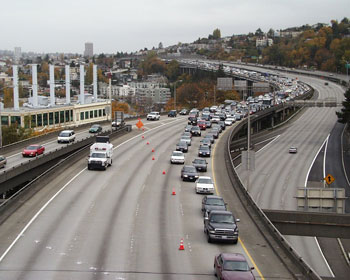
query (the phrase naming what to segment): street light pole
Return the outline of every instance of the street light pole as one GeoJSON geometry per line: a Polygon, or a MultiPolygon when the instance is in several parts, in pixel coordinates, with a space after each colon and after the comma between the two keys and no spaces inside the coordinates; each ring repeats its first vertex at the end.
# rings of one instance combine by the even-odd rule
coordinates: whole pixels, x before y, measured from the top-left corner
{"type": "Polygon", "coordinates": [[[174,110],[176,110],[176,83],[175,81],[174,88],[174,110]]]}

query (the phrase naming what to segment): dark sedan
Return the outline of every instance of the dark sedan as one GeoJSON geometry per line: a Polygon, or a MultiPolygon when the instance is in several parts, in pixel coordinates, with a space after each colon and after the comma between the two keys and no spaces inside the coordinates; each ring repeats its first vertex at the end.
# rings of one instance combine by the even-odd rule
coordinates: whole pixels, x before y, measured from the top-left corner
{"type": "Polygon", "coordinates": [[[222,253],[214,257],[214,266],[215,276],[219,277],[217,279],[234,280],[242,279],[247,280],[256,280],[252,272],[254,268],[250,267],[246,259],[243,254],[237,253],[222,253]]]}
{"type": "Polygon", "coordinates": [[[183,180],[184,181],[186,180],[191,181],[195,181],[197,180],[199,176],[197,171],[195,167],[191,165],[184,165],[181,171],[181,177],[183,180]]]}
{"type": "Polygon", "coordinates": [[[183,153],[187,153],[188,151],[188,146],[186,142],[182,141],[180,141],[176,146],[176,151],[182,151],[183,153]]]}
{"type": "Polygon", "coordinates": [[[201,157],[210,157],[211,153],[211,151],[209,147],[210,146],[202,145],[199,148],[198,152],[198,156],[201,157]]]}
{"type": "Polygon", "coordinates": [[[201,136],[201,131],[199,127],[197,126],[192,126],[191,131],[190,131],[193,137],[194,136],[201,136]]]}
{"type": "Polygon", "coordinates": [[[205,135],[203,139],[207,139],[206,138],[210,139],[211,143],[213,144],[215,140],[214,137],[215,136],[211,133],[207,133],[209,134],[205,135]]]}
{"type": "Polygon", "coordinates": [[[213,135],[214,139],[217,139],[219,135],[219,130],[215,129],[211,129],[210,133],[213,135]]]}
{"type": "Polygon", "coordinates": [[[208,164],[206,160],[201,158],[195,158],[192,162],[193,166],[199,171],[203,171],[206,172],[207,170],[207,164],[208,164]]]}
{"type": "Polygon", "coordinates": [[[203,216],[204,216],[212,210],[221,210],[226,211],[227,209],[226,207],[227,203],[225,203],[222,197],[214,195],[206,195],[202,200],[202,208],[203,216]]]}
{"type": "Polygon", "coordinates": [[[102,126],[98,124],[94,124],[94,126],[93,124],[89,130],[89,133],[98,133],[102,131],[102,126]]]}

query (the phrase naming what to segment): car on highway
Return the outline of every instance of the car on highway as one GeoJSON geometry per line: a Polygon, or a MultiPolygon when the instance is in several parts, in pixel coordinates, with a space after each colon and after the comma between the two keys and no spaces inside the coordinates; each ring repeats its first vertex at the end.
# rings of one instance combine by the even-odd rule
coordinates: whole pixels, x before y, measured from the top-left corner
{"type": "Polygon", "coordinates": [[[212,144],[210,139],[208,138],[204,138],[202,139],[201,139],[200,143],[202,144],[200,145],[209,146],[210,149],[212,144]]]}
{"type": "Polygon", "coordinates": [[[6,164],[7,164],[7,160],[5,156],[1,155],[0,156],[0,168],[5,168],[6,164]]]}
{"type": "Polygon", "coordinates": [[[225,128],[225,121],[219,121],[218,124],[219,125],[221,126],[222,130],[225,130],[226,126],[225,128]]]}
{"type": "Polygon", "coordinates": [[[213,144],[215,140],[214,135],[213,133],[209,133],[207,134],[202,138],[205,139],[207,138],[210,139],[211,143],[213,144]]]}
{"type": "Polygon", "coordinates": [[[190,115],[188,118],[188,124],[190,124],[194,126],[198,125],[197,124],[197,116],[195,115],[190,115]]]}
{"type": "Polygon", "coordinates": [[[22,152],[22,156],[25,157],[29,156],[30,157],[34,157],[44,153],[45,149],[45,147],[41,145],[35,144],[31,145],[30,145],[25,148],[24,149],[22,152]]]}
{"type": "Polygon", "coordinates": [[[74,130],[64,130],[59,133],[57,141],[59,143],[67,143],[74,142],[76,137],[75,134],[74,130]]]}
{"type": "Polygon", "coordinates": [[[213,241],[227,241],[232,243],[237,244],[238,240],[238,227],[236,223],[239,222],[239,219],[235,219],[231,211],[216,210],[212,210],[204,219],[204,231],[206,234],[208,243],[211,243],[213,241]]]}
{"type": "Polygon", "coordinates": [[[217,139],[219,136],[219,130],[217,129],[212,128],[210,132],[210,135],[213,135],[214,139],[217,139]]]}
{"type": "Polygon", "coordinates": [[[189,123],[187,126],[186,124],[185,131],[186,132],[190,132],[190,131],[192,127],[191,123],[190,125],[189,123]]]}
{"type": "Polygon", "coordinates": [[[98,133],[102,131],[102,126],[98,124],[95,124],[91,126],[89,130],[89,133],[98,133]]]}
{"type": "Polygon", "coordinates": [[[178,113],[181,115],[187,115],[188,114],[188,110],[187,109],[183,109],[178,113]]]}
{"type": "Polygon", "coordinates": [[[189,132],[186,131],[182,133],[182,136],[189,136],[192,140],[192,134],[189,132]]]}
{"type": "Polygon", "coordinates": [[[256,280],[252,272],[255,267],[250,267],[244,255],[239,253],[221,253],[216,255],[214,259],[214,272],[215,276],[219,279],[226,280],[235,280],[239,279],[250,280],[256,280]]]}
{"type": "Polygon", "coordinates": [[[223,198],[219,196],[213,195],[206,195],[208,196],[204,196],[202,200],[202,206],[201,210],[203,214],[204,218],[206,216],[208,216],[209,212],[213,210],[221,210],[226,211],[227,209],[226,205],[228,204],[226,203],[225,203],[223,198]]]}
{"type": "Polygon", "coordinates": [[[205,122],[206,126],[206,128],[211,128],[212,125],[210,120],[206,120],[205,122]]]}
{"type": "Polygon", "coordinates": [[[152,121],[158,120],[160,119],[160,115],[159,112],[153,111],[154,112],[150,112],[147,116],[147,118],[146,116],[147,120],[154,120],[152,121]]]}
{"type": "Polygon", "coordinates": [[[188,146],[191,146],[191,137],[186,135],[182,135],[180,139],[180,141],[186,142],[188,146]]]}
{"type": "Polygon", "coordinates": [[[209,146],[205,145],[200,145],[199,149],[198,150],[198,156],[201,157],[210,157],[211,155],[211,150],[209,146]]]}
{"type": "Polygon", "coordinates": [[[219,133],[221,133],[223,129],[221,125],[217,124],[215,124],[213,125],[211,130],[218,130],[219,133]]]}
{"type": "Polygon", "coordinates": [[[293,146],[289,148],[289,153],[297,153],[297,147],[293,146]]]}
{"type": "Polygon", "coordinates": [[[213,194],[214,194],[215,190],[214,183],[210,176],[199,176],[195,183],[195,189],[196,193],[201,193],[208,194],[206,193],[213,194]]]}
{"type": "Polygon", "coordinates": [[[179,141],[176,146],[176,151],[180,151],[184,153],[187,153],[188,151],[188,147],[187,143],[183,141],[179,141]]]}
{"type": "Polygon", "coordinates": [[[186,180],[191,181],[195,181],[197,180],[199,176],[197,171],[195,167],[192,165],[184,165],[182,169],[181,170],[181,177],[184,182],[186,180]]]}
{"type": "Polygon", "coordinates": [[[235,124],[235,118],[231,117],[227,118],[225,121],[225,125],[227,126],[231,126],[234,122],[235,124]]]}
{"type": "Polygon", "coordinates": [[[190,133],[193,135],[191,136],[201,136],[201,131],[199,127],[200,126],[192,126],[190,133]]]}
{"type": "Polygon", "coordinates": [[[184,164],[185,162],[185,157],[183,152],[179,151],[173,151],[170,159],[171,164],[180,163],[180,164],[184,164]]]}
{"type": "Polygon", "coordinates": [[[176,117],[177,115],[177,111],[175,110],[171,110],[170,112],[169,110],[168,117],[176,117]]]}
{"type": "Polygon", "coordinates": [[[199,120],[197,123],[197,124],[201,131],[202,130],[206,130],[206,121],[204,120],[199,120]]]}
{"type": "Polygon", "coordinates": [[[201,158],[195,158],[192,162],[193,166],[195,167],[197,171],[201,171],[206,172],[207,170],[207,166],[208,164],[206,160],[201,158]]]}
{"type": "Polygon", "coordinates": [[[221,120],[219,116],[213,116],[211,119],[211,123],[217,123],[221,120]]]}

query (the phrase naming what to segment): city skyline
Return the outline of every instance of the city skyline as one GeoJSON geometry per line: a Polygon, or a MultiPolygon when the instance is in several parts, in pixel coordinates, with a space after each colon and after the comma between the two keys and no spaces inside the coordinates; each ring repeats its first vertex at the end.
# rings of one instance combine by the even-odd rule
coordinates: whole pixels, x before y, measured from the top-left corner
{"type": "Polygon", "coordinates": [[[144,48],[157,47],[160,42],[165,46],[173,45],[179,42],[186,43],[192,42],[200,37],[207,37],[216,28],[220,28],[222,36],[230,36],[234,34],[246,34],[260,28],[266,33],[270,28],[277,30],[306,24],[327,23],[334,19],[339,21],[348,15],[343,13],[348,9],[348,1],[342,0],[331,1],[327,0],[293,1],[292,5],[288,1],[270,0],[262,2],[258,0],[250,0],[240,3],[224,0],[214,1],[202,0],[178,1],[173,3],[156,0],[145,2],[137,0],[127,2],[123,1],[104,0],[99,2],[78,0],[73,2],[66,0],[62,0],[58,5],[52,1],[35,0],[29,1],[20,0],[13,2],[2,3],[3,16],[2,41],[0,45],[0,50],[12,50],[16,47],[21,47],[22,52],[51,53],[76,53],[83,54],[85,42],[92,42],[94,46],[94,53],[134,52],[144,48]]]}

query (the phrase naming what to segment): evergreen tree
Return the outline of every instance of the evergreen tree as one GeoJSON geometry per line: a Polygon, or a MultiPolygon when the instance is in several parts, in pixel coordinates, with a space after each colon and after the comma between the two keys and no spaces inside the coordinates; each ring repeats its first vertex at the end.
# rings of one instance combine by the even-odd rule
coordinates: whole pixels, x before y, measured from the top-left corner
{"type": "Polygon", "coordinates": [[[345,99],[346,100],[342,102],[343,106],[343,107],[340,112],[336,112],[336,114],[338,118],[338,122],[349,125],[348,126],[348,129],[350,129],[350,89],[349,87],[345,93],[344,92],[345,99]]]}

